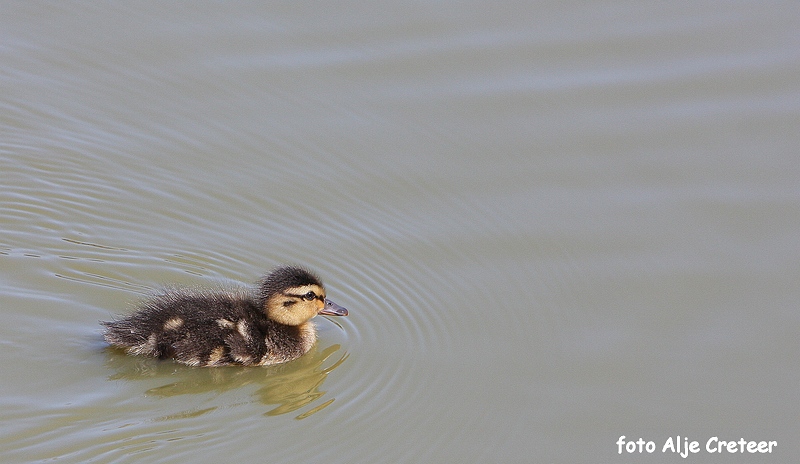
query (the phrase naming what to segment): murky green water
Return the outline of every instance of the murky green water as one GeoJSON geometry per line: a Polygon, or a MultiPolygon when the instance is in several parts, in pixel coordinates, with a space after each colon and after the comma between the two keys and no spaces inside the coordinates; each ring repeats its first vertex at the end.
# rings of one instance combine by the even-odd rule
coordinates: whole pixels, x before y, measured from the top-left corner
{"type": "Polygon", "coordinates": [[[0,306],[4,320],[0,328],[0,459],[4,462],[684,462],[679,454],[661,450],[669,436],[699,441],[695,462],[790,462],[800,454],[798,421],[800,296],[800,8],[794,2],[703,2],[684,5],[609,2],[542,4],[255,5],[251,3],[117,4],[20,2],[0,5],[0,306]],[[139,299],[164,283],[207,285],[228,281],[252,282],[278,263],[303,263],[322,274],[331,298],[350,309],[350,318],[318,320],[320,340],[313,352],[298,361],[276,367],[200,369],[121,355],[105,348],[97,321],[131,311],[139,299]],[[709,453],[705,442],[716,435],[722,440],[776,440],[772,454],[709,453]],[[617,453],[619,436],[655,442],[654,453],[617,453]]]}

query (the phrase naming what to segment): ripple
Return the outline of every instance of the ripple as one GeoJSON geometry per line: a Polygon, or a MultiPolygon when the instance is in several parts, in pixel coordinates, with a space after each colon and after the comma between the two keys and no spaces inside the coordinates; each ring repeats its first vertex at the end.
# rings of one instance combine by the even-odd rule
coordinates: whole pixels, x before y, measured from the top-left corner
{"type": "MultiPolygon", "coordinates": [[[[458,355],[457,330],[453,330],[453,319],[458,317],[458,312],[471,313],[476,308],[459,308],[464,295],[476,292],[464,276],[442,271],[463,265],[463,254],[447,245],[448,241],[435,239],[418,231],[419,224],[408,223],[408,211],[395,211],[380,206],[358,191],[326,187],[326,194],[335,195],[338,206],[333,212],[290,198],[281,206],[281,221],[274,230],[271,223],[267,233],[274,233],[276,241],[286,243],[286,256],[290,255],[295,239],[278,236],[293,230],[309,231],[296,238],[312,244],[325,244],[326,254],[310,264],[322,274],[329,287],[329,296],[350,309],[350,316],[341,322],[346,334],[350,356],[340,375],[345,376],[336,383],[337,397],[334,410],[330,406],[319,420],[319,426],[359,427],[366,423],[379,434],[413,434],[415,428],[450,416],[447,407],[427,399],[430,387],[439,383],[433,379],[421,380],[417,371],[420,365],[442,364],[442,373],[452,368],[448,364],[458,355]],[[393,415],[411,409],[419,413],[414,425],[408,422],[398,423],[391,420],[393,415]],[[425,259],[424,253],[434,254],[443,261],[425,259]]],[[[324,445],[308,449],[302,445],[291,445],[276,456],[301,460],[318,459],[324,445]]],[[[362,456],[365,460],[380,459],[395,443],[375,443],[370,446],[371,455],[362,456]]],[[[429,444],[407,443],[405,452],[410,456],[429,444]]],[[[456,212],[465,206],[460,205],[452,210],[456,212]]],[[[404,189],[395,185],[390,190],[404,189]]]]}
{"type": "MultiPolygon", "coordinates": [[[[144,295],[163,283],[206,284],[231,278],[251,281],[278,263],[300,263],[318,271],[327,283],[329,297],[351,310],[349,318],[320,321],[319,351],[302,358],[303,363],[276,370],[209,371],[176,368],[173,364],[114,357],[112,382],[147,382],[145,397],[176,401],[185,396],[196,397],[194,404],[160,415],[162,424],[240,414],[239,407],[258,406],[265,419],[278,420],[283,416],[324,425],[358,428],[366,422],[382,434],[413,434],[415,426],[437,423],[450,412],[428,395],[430,387],[443,388],[435,378],[420,382],[419,365],[440,365],[441,373],[450,371],[453,360],[470,354],[459,352],[458,318],[476,312],[477,308],[461,307],[465,296],[482,292],[463,271],[476,263],[461,248],[465,239],[451,235],[453,230],[470,230],[469,206],[462,198],[441,196],[442,181],[407,181],[403,175],[382,176],[343,165],[328,170],[344,182],[331,185],[316,174],[298,184],[294,164],[275,163],[269,171],[240,173],[221,190],[212,187],[221,173],[199,171],[177,176],[173,165],[153,164],[137,170],[112,171],[108,162],[81,157],[67,161],[52,160],[42,164],[11,163],[21,180],[8,190],[15,201],[5,203],[3,212],[16,219],[6,249],[13,255],[25,243],[29,253],[47,258],[43,264],[53,277],[76,286],[70,291],[82,294],[89,286],[144,295]],[[416,205],[373,196],[371,192],[415,191],[412,198],[434,198],[433,205],[416,205]],[[417,422],[393,423],[392,415],[413,409],[417,422]],[[347,176],[366,176],[370,182],[346,182],[347,176]],[[258,195],[242,185],[264,185],[258,195]]],[[[148,440],[157,443],[164,428],[137,424],[137,439],[122,446],[119,452],[140,453],[148,440]]],[[[314,460],[320,448],[307,449],[300,443],[288,443],[275,457],[314,460]]],[[[374,444],[371,457],[378,458],[394,444],[374,444]]],[[[326,164],[326,153],[311,152],[312,164],[326,164]]],[[[130,437],[130,430],[108,435],[110,442],[130,437]]],[[[404,453],[411,455],[425,445],[410,443],[404,453]]],[[[118,305],[104,309],[118,314],[118,305]]]]}

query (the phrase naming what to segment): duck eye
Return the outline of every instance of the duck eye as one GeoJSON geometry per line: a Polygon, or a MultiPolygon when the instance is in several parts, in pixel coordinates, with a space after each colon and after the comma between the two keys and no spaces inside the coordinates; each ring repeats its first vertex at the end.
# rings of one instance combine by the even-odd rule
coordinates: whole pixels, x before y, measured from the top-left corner
{"type": "Polygon", "coordinates": [[[303,299],[308,301],[312,301],[317,298],[316,294],[312,291],[309,291],[309,292],[304,295],[303,294],[303,299]]]}

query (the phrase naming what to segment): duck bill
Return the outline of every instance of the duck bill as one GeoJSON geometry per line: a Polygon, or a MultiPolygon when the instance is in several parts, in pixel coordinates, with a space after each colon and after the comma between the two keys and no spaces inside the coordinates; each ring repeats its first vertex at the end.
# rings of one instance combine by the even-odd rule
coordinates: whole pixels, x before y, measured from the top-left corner
{"type": "Polygon", "coordinates": [[[324,308],[318,313],[322,315],[337,316],[347,316],[349,311],[345,308],[335,303],[328,299],[325,299],[325,303],[324,308]]]}

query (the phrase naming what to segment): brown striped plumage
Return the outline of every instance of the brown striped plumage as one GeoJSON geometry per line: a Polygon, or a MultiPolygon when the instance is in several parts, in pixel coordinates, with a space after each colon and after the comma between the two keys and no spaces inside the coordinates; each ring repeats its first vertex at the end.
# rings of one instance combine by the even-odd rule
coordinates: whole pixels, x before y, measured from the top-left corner
{"type": "Polygon", "coordinates": [[[310,319],[319,314],[342,316],[347,315],[347,310],[326,299],[324,287],[318,277],[306,270],[295,267],[280,267],[261,280],[257,289],[245,288],[210,290],[197,290],[182,288],[167,288],[144,303],[140,309],[126,318],[102,324],[106,327],[104,337],[109,344],[123,349],[130,354],[150,356],[165,359],[171,358],[191,366],[262,365],[275,364],[295,359],[309,351],[316,339],[316,331],[310,319]]]}

